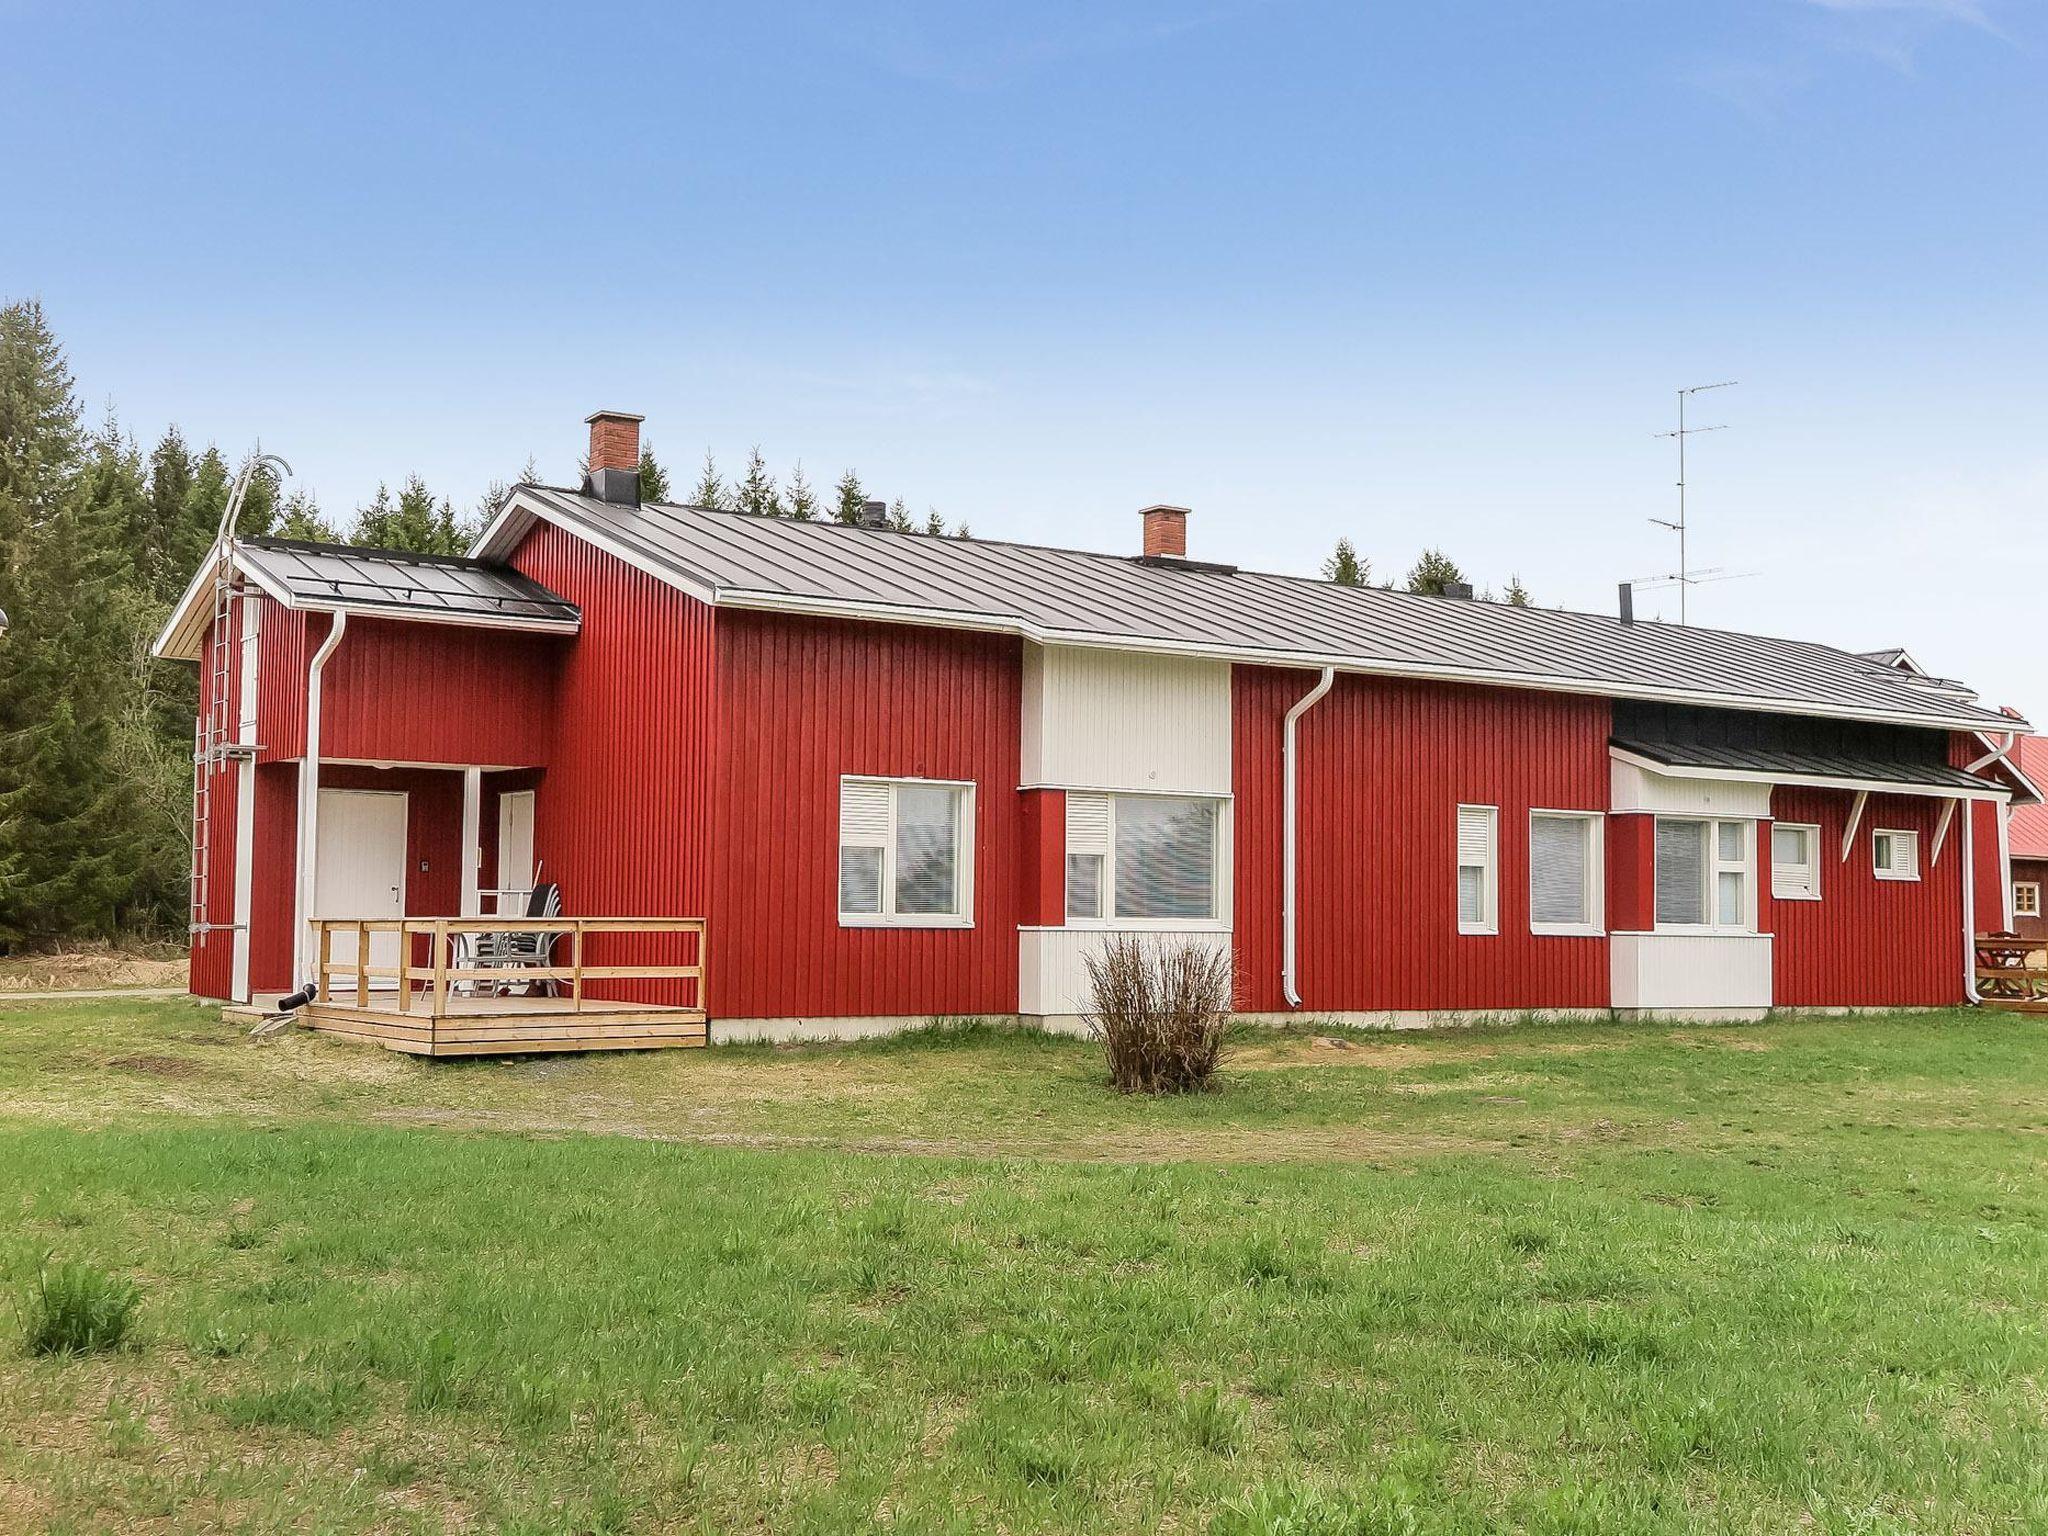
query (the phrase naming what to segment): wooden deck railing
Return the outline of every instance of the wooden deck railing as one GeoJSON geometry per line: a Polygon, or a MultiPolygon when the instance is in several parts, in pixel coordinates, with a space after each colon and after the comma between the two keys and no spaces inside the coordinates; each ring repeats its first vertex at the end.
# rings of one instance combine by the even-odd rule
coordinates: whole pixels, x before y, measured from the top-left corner
{"type": "Polygon", "coordinates": [[[691,1000],[673,1006],[705,1013],[707,962],[704,919],[595,917],[543,919],[482,917],[474,918],[316,919],[318,1005],[329,1008],[383,1008],[441,1019],[451,1014],[450,998],[488,987],[525,987],[551,981],[564,991],[571,1013],[604,1006],[605,1000],[588,996],[588,984],[620,981],[685,983],[691,1000]],[[457,965],[456,939],[486,935],[558,936],[548,965],[457,965]],[[600,950],[615,949],[624,939],[651,938],[680,947],[687,960],[628,964],[591,962],[590,939],[602,939],[600,950]],[[397,964],[372,964],[373,938],[384,934],[396,935],[397,964]],[[373,1002],[380,983],[388,984],[385,1001],[373,1002]],[[348,991],[337,992],[338,979],[348,991]]]}

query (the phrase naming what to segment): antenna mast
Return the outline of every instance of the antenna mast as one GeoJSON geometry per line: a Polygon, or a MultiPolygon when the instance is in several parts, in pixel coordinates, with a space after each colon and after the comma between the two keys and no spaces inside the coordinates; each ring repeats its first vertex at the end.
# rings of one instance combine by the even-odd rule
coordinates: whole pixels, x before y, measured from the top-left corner
{"type": "Polygon", "coordinates": [[[1679,587],[1680,625],[1687,624],[1687,597],[1689,588],[1698,579],[1689,567],[1687,550],[1686,475],[1686,446],[1689,435],[1726,429],[1726,424],[1704,427],[1687,427],[1686,412],[1688,397],[1701,392],[1735,386],[1739,381],[1730,380],[1706,385],[1685,387],[1677,391],[1677,430],[1657,435],[1676,439],[1678,461],[1677,494],[1678,507],[1676,521],[1651,518],[1653,524],[1677,532],[1679,547],[1679,568],[1673,579],[1679,587]]]}

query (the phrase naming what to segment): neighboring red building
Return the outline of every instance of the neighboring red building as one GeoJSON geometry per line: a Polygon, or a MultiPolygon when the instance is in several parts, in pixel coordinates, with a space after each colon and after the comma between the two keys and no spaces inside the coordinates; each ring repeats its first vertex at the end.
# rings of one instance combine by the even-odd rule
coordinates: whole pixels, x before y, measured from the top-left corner
{"type": "Polygon", "coordinates": [[[1085,962],[1116,931],[1185,936],[1232,952],[1243,1010],[1394,1021],[1495,1011],[1750,1016],[1772,1006],[1942,1006],[1967,997],[1971,929],[1999,926],[2007,880],[1999,833],[2041,815],[2029,780],[2000,755],[2025,726],[1910,668],[1813,644],[1249,573],[1186,558],[1186,510],[1146,508],[1141,555],[1119,557],[638,503],[638,417],[598,413],[582,491],[520,486],[465,561],[256,540],[197,576],[157,649],[202,664],[192,990],[210,998],[269,997],[307,979],[306,922],[314,917],[471,916],[544,878],[574,916],[704,917],[714,1037],[844,1031],[956,1013],[1068,1019],[1084,1010],[1085,962]]]}
{"type": "MultiPolygon", "coordinates": [[[[2008,833],[2010,870],[2009,927],[2025,937],[2048,944],[2048,869],[2048,806],[2037,800],[2031,803],[2016,803],[2011,810],[2008,833]]],[[[2025,777],[2037,785],[2048,782],[2048,740],[2025,736],[2018,744],[2015,754],[2025,777]]]]}

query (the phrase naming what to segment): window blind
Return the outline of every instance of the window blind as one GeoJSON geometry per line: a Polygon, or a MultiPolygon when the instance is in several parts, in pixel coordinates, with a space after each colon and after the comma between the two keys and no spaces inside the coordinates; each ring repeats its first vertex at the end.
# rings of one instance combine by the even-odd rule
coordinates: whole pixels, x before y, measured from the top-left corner
{"type": "Polygon", "coordinates": [[[1655,916],[1657,924],[1704,924],[1707,920],[1706,902],[1707,842],[1709,823],[1703,821],[1658,819],[1655,832],[1655,916]]]}
{"type": "Polygon", "coordinates": [[[1148,795],[1118,796],[1114,821],[1114,909],[1116,917],[1143,919],[1209,919],[1215,916],[1217,805],[1214,800],[1148,795]]]}
{"type": "Polygon", "coordinates": [[[1590,925],[1589,894],[1593,822],[1587,817],[1532,816],[1530,832],[1531,885],[1531,921],[1537,925],[1590,925]]]}

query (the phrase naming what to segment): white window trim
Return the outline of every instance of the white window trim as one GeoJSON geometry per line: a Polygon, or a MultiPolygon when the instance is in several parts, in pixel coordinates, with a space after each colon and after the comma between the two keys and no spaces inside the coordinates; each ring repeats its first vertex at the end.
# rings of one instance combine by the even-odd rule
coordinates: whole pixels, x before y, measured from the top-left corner
{"type": "Polygon", "coordinates": [[[1710,920],[1698,924],[1670,923],[1655,919],[1655,827],[1652,836],[1652,884],[1653,932],[1663,934],[1698,935],[1753,935],[1757,933],[1759,843],[1757,818],[1674,813],[1656,815],[1655,822],[1705,823],[1708,829],[1705,868],[1704,909],[1710,920]],[[1737,870],[1744,874],[1744,911],[1737,925],[1724,925],[1713,919],[1719,910],[1718,891],[1720,874],[1737,870]],[[1718,825],[1726,823],[1745,826],[1746,857],[1738,863],[1721,859],[1718,825]]]}
{"type": "Polygon", "coordinates": [[[1872,866],[1874,877],[1880,881],[1917,882],[1921,879],[1920,848],[1920,835],[1917,830],[1892,828],[1873,827],[1871,832],[1872,866]],[[1910,870],[1900,872],[1879,864],[1877,860],[1878,840],[1881,836],[1905,840],[1905,845],[1911,852],[1910,870]]]}
{"type": "Polygon", "coordinates": [[[1530,932],[1540,936],[1604,936],[1606,932],[1604,906],[1604,836],[1605,814],[1599,811],[1546,808],[1532,808],[1529,813],[1529,860],[1530,932]],[[1534,823],[1543,818],[1584,821],[1590,824],[1586,880],[1586,922],[1567,924],[1539,922],[1533,917],[1535,896],[1534,823]]]}
{"type": "Polygon", "coordinates": [[[1772,830],[1800,831],[1807,834],[1810,862],[1805,866],[1785,866],[1789,868],[1803,868],[1810,879],[1810,889],[1781,889],[1778,880],[1778,864],[1775,854],[1775,840],[1772,847],[1771,870],[1773,900],[1796,901],[1821,901],[1824,860],[1820,857],[1822,828],[1817,824],[1773,821],[1772,830]]]}
{"type": "Polygon", "coordinates": [[[2014,918],[2027,917],[2037,918],[2041,916],[2041,884],[2037,881],[2015,881],[2012,886],[2012,902],[2014,918]],[[2032,892],[2032,910],[2022,910],[2020,896],[2021,891],[2032,892]]]}
{"type": "Polygon", "coordinates": [[[1465,811],[1484,812],[1488,826],[1487,858],[1483,868],[1484,919],[1476,923],[1468,922],[1458,915],[1457,930],[1461,935],[1494,936],[1499,932],[1498,874],[1499,866],[1499,807],[1492,805],[1460,803],[1454,811],[1454,869],[1453,892],[1455,904],[1458,895],[1457,876],[1467,864],[1457,847],[1457,836],[1465,811]]]}
{"type": "Polygon", "coordinates": [[[969,929],[974,928],[976,787],[974,781],[853,774],[839,776],[839,797],[835,810],[835,854],[833,874],[835,908],[839,900],[841,856],[846,845],[836,820],[843,808],[846,786],[853,783],[885,785],[891,789],[889,827],[881,849],[881,894],[884,910],[879,913],[838,913],[839,926],[847,928],[874,928],[969,929]],[[896,899],[896,807],[894,789],[899,786],[947,788],[961,790],[956,868],[958,912],[949,914],[898,914],[892,910],[896,899]]]}
{"type": "Polygon", "coordinates": [[[1102,851],[1101,917],[1089,918],[1066,915],[1064,885],[1067,858],[1072,854],[1063,828],[1061,870],[1063,927],[1073,930],[1135,932],[1226,933],[1232,932],[1232,797],[1225,795],[1159,790],[1114,790],[1065,787],[1063,793],[1100,795],[1109,802],[1105,845],[1102,851]],[[1117,802],[1122,797],[1139,797],[1205,800],[1215,804],[1213,867],[1214,877],[1213,916],[1206,918],[1139,918],[1118,916],[1115,911],[1116,885],[1117,802]]]}

